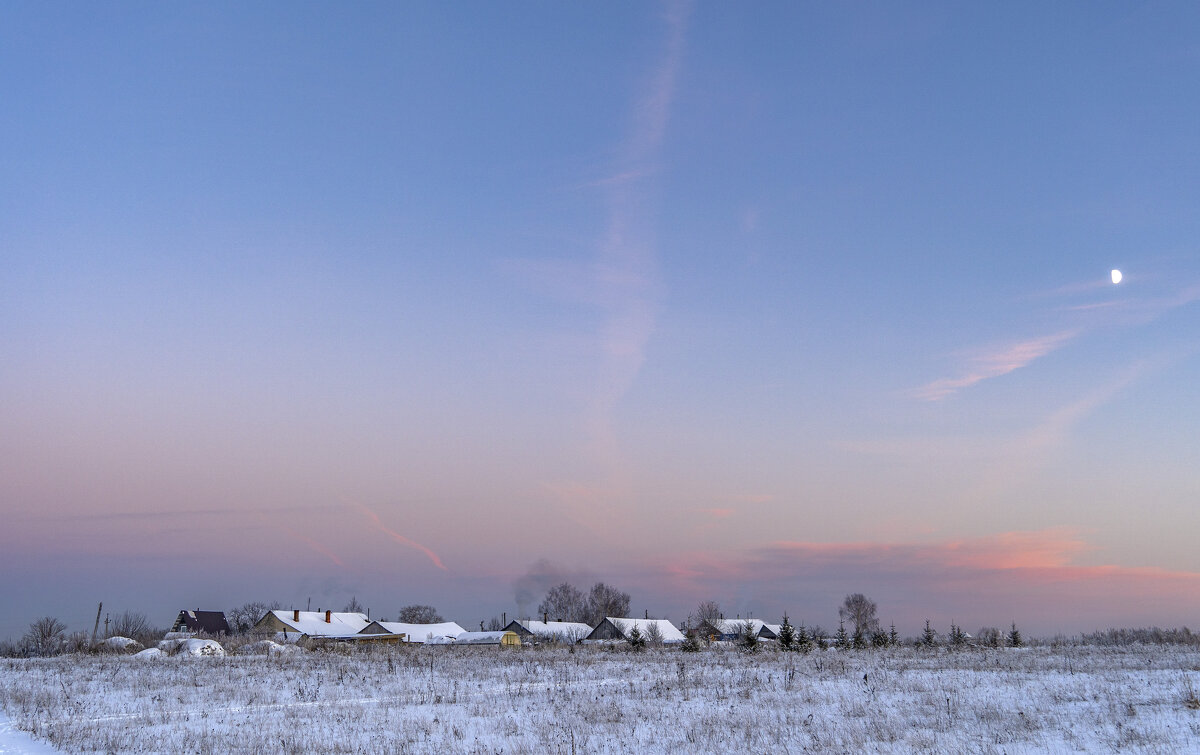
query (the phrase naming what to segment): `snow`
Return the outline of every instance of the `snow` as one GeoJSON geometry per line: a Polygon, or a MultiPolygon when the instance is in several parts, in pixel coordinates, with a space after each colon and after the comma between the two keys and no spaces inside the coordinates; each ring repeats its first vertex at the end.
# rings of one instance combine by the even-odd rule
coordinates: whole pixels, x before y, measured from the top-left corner
{"type": "Polygon", "coordinates": [[[376,621],[360,633],[367,634],[406,634],[406,642],[415,643],[421,643],[443,639],[453,640],[466,631],[461,626],[454,622],[448,622],[424,624],[376,621]]]}
{"type": "Polygon", "coordinates": [[[271,615],[290,628],[286,634],[294,633],[311,637],[345,637],[359,633],[371,623],[365,614],[354,612],[339,612],[272,610],[271,615]]]}
{"type": "Polygon", "coordinates": [[[502,631],[463,632],[455,638],[455,644],[468,645],[498,645],[502,643],[506,635],[511,635],[516,636],[514,632],[502,631]]]}
{"type": "Polygon", "coordinates": [[[225,656],[225,650],[216,640],[191,638],[183,639],[164,640],[159,642],[157,649],[164,653],[172,655],[180,655],[198,657],[225,656]]]}
{"type": "Polygon", "coordinates": [[[134,657],[146,660],[162,658],[166,656],[166,655],[163,651],[156,647],[157,648],[149,648],[141,651],[134,654],[134,657]]]}
{"type": "Polygon", "coordinates": [[[37,740],[27,733],[15,728],[10,719],[0,710],[0,754],[41,755],[56,754],[60,752],[44,740],[37,740]]]}
{"type": "Polygon", "coordinates": [[[658,630],[664,643],[681,643],[686,639],[681,631],[673,625],[670,621],[661,619],[641,619],[608,617],[607,620],[614,624],[623,635],[628,638],[634,627],[637,627],[642,637],[648,639],[652,626],[658,630]]]}
{"type": "Polygon", "coordinates": [[[13,726],[34,733],[35,741],[15,732],[24,748],[47,741],[64,752],[504,752],[683,753],[773,749],[792,752],[883,753],[1200,752],[1200,649],[1183,646],[1088,647],[1074,646],[950,651],[912,648],[784,653],[763,645],[756,653],[718,643],[694,654],[668,648],[632,652],[625,646],[543,646],[509,648],[391,645],[349,646],[338,652],[298,651],[286,656],[233,656],[139,662],[126,655],[83,655],[0,660],[0,707],[12,722],[0,725],[0,752],[55,752],[50,749],[13,749],[13,726]]]}
{"type": "Polygon", "coordinates": [[[262,640],[243,646],[237,650],[238,654],[245,655],[269,655],[290,654],[302,652],[299,648],[292,644],[282,645],[269,640],[262,640]]]}
{"type": "Polygon", "coordinates": [[[542,640],[564,642],[574,642],[585,638],[593,630],[590,625],[578,622],[552,621],[520,620],[519,624],[542,640]]]}
{"type": "Polygon", "coordinates": [[[130,651],[144,647],[137,641],[127,637],[115,636],[105,639],[101,644],[107,649],[117,651],[130,651]]]}
{"type": "Polygon", "coordinates": [[[720,631],[722,635],[739,635],[747,623],[756,637],[760,634],[764,626],[772,627],[777,635],[779,625],[768,625],[763,621],[759,619],[721,619],[708,621],[712,626],[720,631]]]}

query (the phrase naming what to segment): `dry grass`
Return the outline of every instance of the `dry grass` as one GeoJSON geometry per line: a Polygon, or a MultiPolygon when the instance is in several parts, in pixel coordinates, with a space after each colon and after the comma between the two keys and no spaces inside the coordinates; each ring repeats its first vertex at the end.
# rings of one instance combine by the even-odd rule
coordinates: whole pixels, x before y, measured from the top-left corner
{"type": "Polygon", "coordinates": [[[635,654],[607,648],[521,648],[391,647],[345,653],[316,651],[284,656],[143,659],[127,656],[74,656],[0,661],[0,703],[15,723],[67,751],[332,752],[709,752],[765,748],[785,752],[1028,752],[1054,750],[1155,752],[1200,750],[1200,705],[1193,690],[1200,658],[1192,647],[1123,647],[924,652],[912,649],[803,655],[768,652],[748,654],[716,647],[695,655],[660,649],[635,654]]]}

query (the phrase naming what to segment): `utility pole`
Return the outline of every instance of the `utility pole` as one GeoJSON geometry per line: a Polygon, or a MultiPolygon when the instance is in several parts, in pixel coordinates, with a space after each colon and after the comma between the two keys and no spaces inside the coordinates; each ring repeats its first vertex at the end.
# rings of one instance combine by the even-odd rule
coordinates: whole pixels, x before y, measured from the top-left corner
{"type": "Polygon", "coordinates": [[[109,637],[109,630],[110,618],[107,613],[104,620],[105,628],[105,638],[109,637]]]}
{"type": "Polygon", "coordinates": [[[101,601],[98,606],[95,622],[91,639],[91,644],[94,646],[96,643],[96,636],[98,631],[98,627],[102,610],[103,603],[101,601]]]}

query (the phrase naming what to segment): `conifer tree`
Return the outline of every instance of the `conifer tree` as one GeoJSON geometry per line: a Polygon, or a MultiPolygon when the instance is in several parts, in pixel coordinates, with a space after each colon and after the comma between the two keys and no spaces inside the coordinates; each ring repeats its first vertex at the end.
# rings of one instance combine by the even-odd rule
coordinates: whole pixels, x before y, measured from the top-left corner
{"type": "Polygon", "coordinates": [[[800,652],[807,653],[811,651],[813,647],[813,642],[812,637],[806,627],[802,624],[797,630],[796,639],[796,644],[797,648],[800,652]]]}
{"type": "Polygon", "coordinates": [[[899,646],[900,642],[898,634],[893,621],[890,626],[890,630],[888,635],[889,645],[893,647],[899,646]]]}
{"type": "Polygon", "coordinates": [[[966,633],[957,625],[952,622],[951,624],[950,639],[951,645],[955,647],[963,647],[966,643],[966,633]]]}
{"type": "Polygon", "coordinates": [[[780,628],[779,639],[780,648],[785,651],[792,651],[796,638],[795,630],[790,623],[786,612],[783,617],[783,621],[780,628]]]}
{"type": "Polygon", "coordinates": [[[638,626],[635,624],[632,628],[629,634],[628,641],[630,646],[638,650],[643,649],[646,645],[646,639],[641,632],[638,626]]]}
{"type": "Polygon", "coordinates": [[[848,649],[850,643],[850,639],[844,626],[844,622],[840,620],[839,623],[839,628],[835,636],[834,645],[837,649],[842,650],[848,649]]]}
{"type": "Polygon", "coordinates": [[[865,649],[867,643],[863,632],[861,628],[856,626],[852,636],[851,643],[853,649],[858,650],[865,649]]]}
{"type": "Polygon", "coordinates": [[[1008,643],[1010,647],[1018,648],[1023,646],[1023,640],[1020,632],[1016,626],[1014,621],[1010,632],[1008,635],[1008,643]]]}
{"type": "Polygon", "coordinates": [[[927,618],[921,641],[923,646],[928,647],[935,647],[937,638],[935,632],[931,627],[930,622],[927,618]]]}

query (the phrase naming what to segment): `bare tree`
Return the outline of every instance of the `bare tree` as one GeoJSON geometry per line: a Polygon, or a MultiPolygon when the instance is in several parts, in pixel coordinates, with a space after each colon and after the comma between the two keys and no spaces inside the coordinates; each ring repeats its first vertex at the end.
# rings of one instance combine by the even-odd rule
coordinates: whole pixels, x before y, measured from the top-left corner
{"type": "Polygon", "coordinates": [[[487,621],[487,631],[498,631],[504,629],[504,626],[501,621],[500,617],[494,616],[487,621]]]}
{"type": "Polygon", "coordinates": [[[43,617],[31,623],[22,640],[22,645],[26,654],[40,656],[50,655],[60,650],[65,637],[66,625],[55,617],[43,617]]]}
{"type": "Polygon", "coordinates": [[[582,592],[569,583],[564,582],[550,588],[547,592],[545,597],[538,607],[538,613],[546,615],[549,620],[560,620],[574,622],[586,621],[588,617],[588,603],[582,592]]]}
{"type": "Polygon", "coordinates": [[[356,596],[352,596],[350,602],[343,608],[343,612],[348,613],[364,613],[365,615],[366,610],[357,600],[356,596]]]}
{"type": "Polygon", "coordinates": [[[588,597],[588,622],[594,626],[600,623],[606,617],[623,617],[628,614],[631,600],[630,595],[607,585],[602,582],[598,582],[592,588],[588,597]]]}
{"type": "Polygon", "coordinates": [[[144,645],[148,646],[161,637],[161,630],[152,627],[146,615],[140,612],[126,611],[117,616],[110,625],[110,636],[124,637],[133,639],[144,645]]]}
{"type": "Polygon", "coordinates": [[[269,603],[256,601],[244,604],[227,612],[226,616],[232,633],[237,634],[243,634],[251,632],[255,624],[265,616],[268,611],[280,609],[282,604],[275,602],[269,603]]]}
{"type": "Polygon", "coordinates": [[[876,616],[877,605],[860,593],[847,595],[839,611],[839,618],[853,624],[855,633],[860,633],[865,636],[878,629],[878,620],[876,616]]]}
{"type": "Polygon", "coordinates": [[[408,605],[400,608],[398,621],[402,623],[423,624],[442,623],[444,619],[433,606],[425,605],[408,605]]]}
{"type": "Polygon", "coordinates": [[[708,600],[700,603],[691,617],[689,617],[690,622],[693,626],[698,627],[705,621],[716,627],[716,622],[721,620],[723,616],[722,610],[717,602],[712,600],[708,600]]]}

